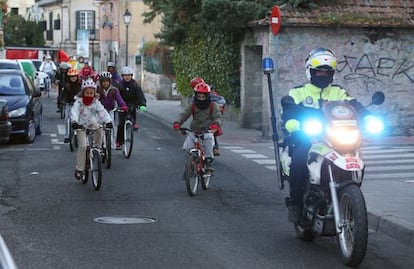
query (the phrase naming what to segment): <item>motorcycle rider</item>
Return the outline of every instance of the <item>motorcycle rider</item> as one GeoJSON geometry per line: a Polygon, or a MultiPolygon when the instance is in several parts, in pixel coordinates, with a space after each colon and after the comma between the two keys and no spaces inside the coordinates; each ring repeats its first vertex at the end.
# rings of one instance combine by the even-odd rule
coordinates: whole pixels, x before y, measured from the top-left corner
{"type": "Polygon", "coordinates": [[[320,108],[320,101],[331,101],[348,100],[360,116],[363,116],[369,113],[366,108],[353,98],[349,96],[345,89],[340,86],[332,84],[337,64],[337,59],[333,51],[325,48],[316,48],[310,52],[305,61],[306,75],[309,81],[308,83],[289,90],[288,97],[293,102],[284,102],[284,98],[282,98],[282,120],[284,123],[284,127],[288,135],[285,141],[289,147],[289,154],[291,158],[289,181],[290,189],[290,197],[285,200],[289,211],[288,216],[289,221],[295,223],[299,221],[301,210],[303,206],[303,197],[305,192],[306,182],[308,175],[307,160],[308,156],[308,152],[311,146],[311,141],[301,134],[301,127],[300,120],[305,116],[313,113],[320,108]]]}

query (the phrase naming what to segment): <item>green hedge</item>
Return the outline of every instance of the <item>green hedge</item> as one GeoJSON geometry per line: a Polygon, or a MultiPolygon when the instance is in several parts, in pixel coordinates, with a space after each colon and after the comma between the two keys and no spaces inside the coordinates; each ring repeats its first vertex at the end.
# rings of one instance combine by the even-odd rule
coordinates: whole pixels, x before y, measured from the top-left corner
{"type": "Polygon", "coordinates": [[[209,35],[207,34],[201,34],[195,28],[187,39],[180,45],[174,48],[173,55],[173,62],[175,71],[177,88],[181,95],[188,96],[192,95],[192,90],[189,85],[190,81],[193,77],[200,76],[209,84],[214,84],[216,88],[226,99],[229,103],[238,107],[240,106],[240,88],[239,77],[240,55],[239,44],[235,45],[231,36],[223,34],[217,33],[209,35]]]}

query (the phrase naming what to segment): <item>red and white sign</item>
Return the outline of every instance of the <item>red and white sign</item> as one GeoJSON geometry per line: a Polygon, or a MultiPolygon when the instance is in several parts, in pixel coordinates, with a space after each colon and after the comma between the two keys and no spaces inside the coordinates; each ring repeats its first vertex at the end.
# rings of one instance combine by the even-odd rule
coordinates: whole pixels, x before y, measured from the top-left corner
{"type": "Polygon", "coordinates": [[[281,15],[279,7],[276,5],[274,6],[273,6],[271,11],[270,22],[271,30],[274,35],[277,35],[280,29],[281,21],[281,15]]]}

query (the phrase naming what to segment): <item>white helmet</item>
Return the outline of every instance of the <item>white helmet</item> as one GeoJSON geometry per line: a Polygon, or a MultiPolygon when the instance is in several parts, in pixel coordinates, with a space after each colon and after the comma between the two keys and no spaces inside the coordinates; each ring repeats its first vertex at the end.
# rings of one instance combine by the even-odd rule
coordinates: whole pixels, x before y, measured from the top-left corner
{"type": "Polygon", "coordinates": [[[86,88],[92,88],[96,90],[96,85],[94,81],[90,79],[83,81],[81,86],[81,90],[84,90],[86,88]]]}
{"type": "Polygon", "coordinates": [[[121,68],[121,75],[133,75],[133,71],[131,67],[127,66],[125,66],[121,68]]]}
{"type": "Polygon", "coordinates": [[[311,69],[320,70],[326,70],[335,71],[337,64],[337,60],[334,52],[331,50],[324,48],[318,48],[311,51],[305,61],[306,75],[309,81],[310,79],[311,81],[311,69]]]}

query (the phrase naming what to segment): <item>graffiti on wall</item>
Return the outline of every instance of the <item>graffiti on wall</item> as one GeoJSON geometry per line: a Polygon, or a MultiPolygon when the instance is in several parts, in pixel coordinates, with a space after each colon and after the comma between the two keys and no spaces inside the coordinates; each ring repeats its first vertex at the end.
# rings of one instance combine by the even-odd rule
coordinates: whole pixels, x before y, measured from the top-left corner
{"type": "Polygon", "coordinates": [[[368,54],[364,54],[359,57],[344,55],[342,60],[338,61],[337,71],[342,74],[344,80],[350,80],[361,79],[365,81],[372,80],[380,81],[383,79],[391,79],[406,80],[411,83],[414,83],[414,64],[410,62],[407,58],[400,59],[396,59],[389,57],[381,57],[377,59],[372,59],[368,54]]]}

